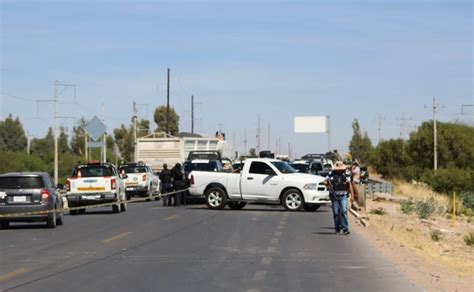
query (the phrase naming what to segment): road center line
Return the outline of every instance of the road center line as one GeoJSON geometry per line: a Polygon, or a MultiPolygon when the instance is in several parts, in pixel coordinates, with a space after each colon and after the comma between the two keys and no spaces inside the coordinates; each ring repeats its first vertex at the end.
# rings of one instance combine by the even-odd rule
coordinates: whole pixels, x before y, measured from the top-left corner
{"type": "Polygon", "coordinates": [[[255,274],[255,275],[253,279],[255,281],[262,281],[264,280],[267,273],[266,271],[257,271],[255,274]]]}
{"type": "Polygon", "coordinates": [[[262,257],[261,265],[270,265],[272,261],[272,257],[264,257],[263,259],[262,257]]]}
{"type": "Polygon", "coordinates": [[[267,249],[267,253],[273,253],[277,252],[277,248],[275,247],[270,247],[267,249]]]}
{"type": "Polygon", "coordinates": [[[282,230],[286,227],[282,225],[280,225],[280,227],[279,225],[277,229],[282,230]]]}
{"type": "Polygon", "coordinates": [[[278,244],[279,243],[279,239],[277,238],[273,238],[271,241],[272,244],[278,244]]]}
{"type": "Polygon", "coordinates": [[[104,243],[109,243],[116,240],[120,239],[130,234],[132,232],[126,232],[119,234],[115,236],[102,241],[104,243]]]}
{"type": "Polygon", "coordinates": [[[28,268],[21,268],[19,269],[6,274],[0,275],[0,281],[4,281],[12,278],[15,277],[19,276],[30,271],[30,269],[28,268]]]}
{"type": "Polygon", "coordinates": [[[162,220],[164,221],[168,221],[173,220],[177,218],[177,215],[173,215],[168,217],[164,219],[162,220]]]}
{"type": "Polygon", "coordinates": [[[277,231],[277,233],[276,231],[274,235],[277,237],[281,236],[282,234],[282,232],[281,231],[277,231]]]}

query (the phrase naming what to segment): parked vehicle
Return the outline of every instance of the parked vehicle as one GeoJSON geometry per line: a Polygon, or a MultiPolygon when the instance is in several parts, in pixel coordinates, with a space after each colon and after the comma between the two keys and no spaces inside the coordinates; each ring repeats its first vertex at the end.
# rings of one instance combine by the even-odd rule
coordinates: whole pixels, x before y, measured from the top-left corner
{"type": "Polygon", "coordinates": [[[137,195],[150,197],[160,192],[160,182],[159,178],[153,171],[150,165],[141,162],[137,163],[132,163],[124,164],[119,167],[119,174],[126,174],[127,178],[125,180],[126,194],[127,200],[130,200],[132,196],[137,195]]]}
{"type": "Polygon", "coordinates": [[[247,159],[241,172],[237,173],[192,171],[190,175],[190,195],[197,196],[205,196],[207,206],[211,209],[223,209],[227,205],[233,209],[242,209],[249,202],[257,202],[280,203],[288,210],[295,211],[305,209],[309,211],[313,211],[319,208],[321,204],[330,203],[329,193],[324,184],[324,178],[312,175],[299,173],[285,162],[273,159],[247,159]]]}
{"type": "Polygon", "coordinates": [[[136,161],[143,161],[143,162],[151,165],[154,171],[160,172],[163,168],[163,164],[170,166],[181,163],[187,159],[190,152],[198,150],[214,151],[218,151],[222,157],[231,157],[233,153],[231,145],[227,141],[223,141],[216,138],[196,137],[177,137],[160,133],[156,133],[137,139],[136,152],[136,161]]]}
{"type": "MultiPolygon", "coordinates": [[[[125,187],[124,181],[128,175],[120,175],[112,164],[104,163],[102,164],[97,161],[92,161],[86,164],[80,164],[76,166],[67,181],[67,197],[69,208],[79,207],[105,203],[114,203],[111,210],[115,213],[123,212],[127,210],[125,187]]],[[[75,215],[85,213],[86,208],[75,210],[70,210],[70,215],[75,215]]]]}
{"type": "Polygon", "coordinates": [[[260,150],[259,157],[262,158],[273,158],[271,159],[275,158],[275,153],[270,150],[262,150],[261,152],[260,150]]]}
{"type": "MultiPolygon", "coordinates": [[[[8,173],[0,175],[0,214],[19,213],[47,211],[64,208],[59,192],[48,173],[24,172],[22,173],[8,173]]],[[[12,217],[0,218],[0,226],[4,229],[9,227],[10,222],[46,222],[48,228],[53,228],[64,223],[64,216],[63,212],[52,212],[48,213],[29,215],[23,215],[12,217]]]]}

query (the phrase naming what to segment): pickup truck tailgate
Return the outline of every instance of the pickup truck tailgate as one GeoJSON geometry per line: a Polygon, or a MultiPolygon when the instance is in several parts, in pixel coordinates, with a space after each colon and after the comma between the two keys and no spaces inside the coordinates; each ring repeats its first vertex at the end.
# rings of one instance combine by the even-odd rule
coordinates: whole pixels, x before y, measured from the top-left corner
{"type": "Polygon", "coordinates": [[[98,177],[96,178],[82,178],[70,179],[70,186],[71,188],[70,193],[92,193],[111,192],[112,188],[112,184],[115,179],[111,177],[98,177]]]}

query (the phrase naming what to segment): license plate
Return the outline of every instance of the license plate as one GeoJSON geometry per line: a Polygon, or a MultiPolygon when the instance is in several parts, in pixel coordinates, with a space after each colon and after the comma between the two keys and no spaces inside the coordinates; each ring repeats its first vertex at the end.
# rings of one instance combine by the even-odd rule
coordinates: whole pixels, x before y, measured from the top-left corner
{"type": "Polygon", "coordinates": [[[26,202],[26,196],[14,196],[13,198],[13,202],[26,202]]]}
{"type": "Polygon", "coordinates": [[[99,195],[91,195],[89,196],[82,196],[83,199],[93,200],[100,199],[101,196],[99,195]]]}

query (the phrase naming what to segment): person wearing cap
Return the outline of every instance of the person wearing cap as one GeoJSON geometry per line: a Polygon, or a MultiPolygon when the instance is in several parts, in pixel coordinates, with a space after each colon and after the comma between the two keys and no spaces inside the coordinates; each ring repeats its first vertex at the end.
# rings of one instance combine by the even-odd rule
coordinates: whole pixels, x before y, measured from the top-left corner
{"type": "Polygon", "coordinates": [[[351,171],[351,177],[352,191],[352,195],[351,202],[352,208],[357,210],[359,209],[358,204],[359,191],[359,187],[361,179],[361,172],[360,167],[357,161],[352,162],[351,171]]]}
{"type": "Polygon", "coordinates": [[[347,235],[350,234],[349,228],[348,217],[348,197],[350,196],[351,184],[351,177],[350,172],[346,172],[347,168],[345,164],[341,161],[337,161],[335,165],[333,170],[327,176],[325,181],[325,185],[329,188],[330,192],[330,197],[332,204],[333,217],[336,235],[341,234],[347,235]]]}

